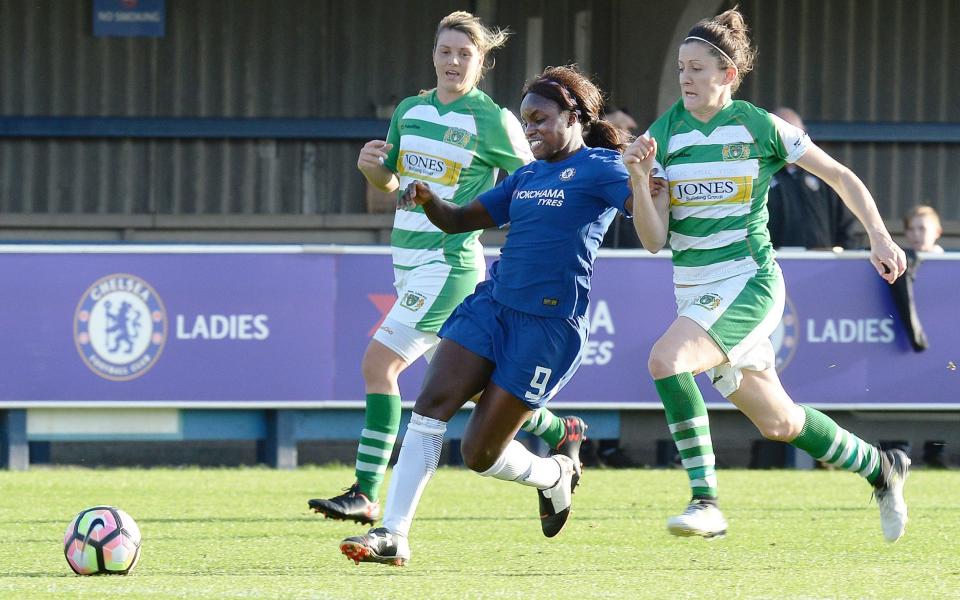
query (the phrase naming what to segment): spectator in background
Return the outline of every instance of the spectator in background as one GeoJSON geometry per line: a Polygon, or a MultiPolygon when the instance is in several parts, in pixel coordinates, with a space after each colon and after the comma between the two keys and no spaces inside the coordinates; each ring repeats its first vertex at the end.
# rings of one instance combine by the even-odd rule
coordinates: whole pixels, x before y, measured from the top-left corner
{"type": "Polygon", "coordinates": [[[937,243],[943,232],[939,215],[933,207],[926,205],[919,205],[914,207],[904,215],[903,220],[905,237],[912,250],[917,253],[922,252],[933,254],[944,254],[944,249],[937,243]]]}
{"type": "MultiPolygon", "coordinates": [[[[603,466],[613,468],[631,468],[640,466],[620,446],[620,440],[616,438],[586,439],[583,446],[582,461],[585,466],[603,466]]],[[[601,246],[605,248],[628,249],[639,248],[640,244],[634,227],[623,214],[618,213],[606,234],[601,246]]],[[[610,106],[603,117],[627,135],[627,139],[632,140],[636,136],[638,127],[637,123],[626,109],[610,106]]]]}
{"type": "MultiPolygon", "coordinates": [[[[789,163],[785,168],[776,173],[771,181],[768,194],[769,230],[773,248],[798,247],[813,249],[853,248],[857,246],[854,230],[856,223],[854,216],[845,206],[835,191],[818,177],[795,165],[789,163]]],[[[803,121],[795,111],[785,106],[775,109],[774,114],[797,128],[805,131],[803,121]]]]}
{"type": "Polygon", "coordinates": [[[905,236],[909,247],[905,249],[907,268],[905,275],[894,282],[891,288],[898,312],[914,351],[920,352],[928,348],[929,344],[916,310],[913,288],[922,253],[935,254],[943,254],[944,250],[937,242],[942,233],[942,228],[938,214],[931,206],[919,205],[914,207],[904,215],[903,220],[905,236]]]}
{"type": "MultiPolygon", "coordinates": [[[[626,217],[618,213],[606,234],[602,243],[602,248],[631,249],[640,247],[640,243],[633,226],[626,217]]],[[[636,137],[638,125],[626,109],[609,106],[603,118],[625,133],[627,140],[631,141],[636,137]]],[[[617,452],[608,466],[620,465],[627,466],[636,466],[618,449],[618,440],[597,440],[600,446],[596,448],[598,454],[617,452]]],[[[598,463],[593,451],[593,445],[589,440],[585,446],[587,454],[584,459],[585,463],[595,467],[598,463]]]]}
{"type": "Polygon", "coordinates": [[[604,118],[618,128],[632,136],[636,136],[638,125],[626,109],[612,107],[605,113],[604,118]]]}

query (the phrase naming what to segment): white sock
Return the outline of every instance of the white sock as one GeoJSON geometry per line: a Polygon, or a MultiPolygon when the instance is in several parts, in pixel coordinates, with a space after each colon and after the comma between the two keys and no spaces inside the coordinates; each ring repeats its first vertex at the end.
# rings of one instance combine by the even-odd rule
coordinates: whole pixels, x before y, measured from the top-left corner
{"type": "Polygon", "coordinates": [[[397,463],[393,469],[384,512],[383,527],[396,534],[407,536],[422,493],[438,466],[443,439],[447,423],[413,413],[404,436],[397,463]]]}
{"type": "Polygon", "coordinates": [[[532,453],[516,440],[512,440],[498,459],[489,469],[479,474],[483,476],[509,481],[514,481],[527,486],[535,487],[542,490],[547,489],[555,485],[561,476],[561,469],[557,461],[551,458],[540,457],[532,453]]]}

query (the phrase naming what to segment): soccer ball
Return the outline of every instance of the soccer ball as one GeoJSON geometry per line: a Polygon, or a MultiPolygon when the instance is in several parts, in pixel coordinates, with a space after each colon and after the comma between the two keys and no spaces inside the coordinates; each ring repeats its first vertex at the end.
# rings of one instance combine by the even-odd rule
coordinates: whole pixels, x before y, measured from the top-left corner
{"type": "Polygon", "coordinates": [[[82,575],[109,574],[126,574],[134,568],[140,556],[141,536],[139,528],[133,519],[124,511],[112,506],[96,506],[82,511],[74,518],[66,530],[64,538],[64,553],[68,563],[75,573],[82,575]]]}

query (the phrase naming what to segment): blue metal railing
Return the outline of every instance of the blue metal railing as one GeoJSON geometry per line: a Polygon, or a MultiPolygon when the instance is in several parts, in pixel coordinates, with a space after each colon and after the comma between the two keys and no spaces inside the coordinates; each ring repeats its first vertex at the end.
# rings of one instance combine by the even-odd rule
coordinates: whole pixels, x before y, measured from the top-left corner
{"type": "Polygon", "coordinates": [[[819,142],[926,143],[960,143],[960,123],[946,123],[870,122],[807,122],[806,127],[811,137],[819,142]]]}
{"type": "Polygon", "coordinates": [[[196,139],[293,139],[366,140],[385,136],[389,126],[389,120],[338,118],[218,118],[142,117],[76,117],[0,116],[0,137],[15,138],[153,138],[196,139]]]}
{"type": "MultiPolygon", "coordinates": [[[[357,118],[243,118],[173,117],[0,116],[0,137],[13,138],[156,138],[179,139],[293,139],[364,140],[386,136],[389,120],[357,118]]],[[[821,142],[931,143],[960,143],[960,123],[856,122],[814,121],[806,123],[811,137],[821,142]]]]}

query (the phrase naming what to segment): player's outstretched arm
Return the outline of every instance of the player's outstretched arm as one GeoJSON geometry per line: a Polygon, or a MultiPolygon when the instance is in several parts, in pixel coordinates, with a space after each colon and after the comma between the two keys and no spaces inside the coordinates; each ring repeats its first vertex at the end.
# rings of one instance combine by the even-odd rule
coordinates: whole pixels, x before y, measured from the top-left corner
{"type": "Polygon", "coordinates": [[[398,208],[408,208],[414,205],[423,207],[424,212],[431,222],[443,231],[451,234],[468,232],[495,226],[495,222],[480,201],[474,200],[463,206],[441,199],[424,182],[416,181],[411,183],[400,197],[398,208]]]}
{"type": "Polygon", "coordinates": [[[657,253],[667,242],[667,207],[665,186],[656,182],[652,184],[650,175],[656,153],[656,140],[648,135],[641,135],[625,150],[622,160],[630,175],[630,181],[633,200],[632,209],[634,227],[644,248],[653,253],[657,253]]]}
{"type": "Polygon", "coordinates": [[[893,283],[906,269],[906,260],[904,252],[892,239],[884,223],[870,192],[856,174],[848,168],[834,159],[816,145],[812,143],[796,164],[825,181],[835,190],[844,203],[862,224],[869,237],[871,248],[870,260],[880,276],[889,283],[893,283]]]}
{"type": "Polygon", "coordinates": [[[364,176],[372,185],[385,192],[395,192],[399,187],[399,178],[383,164],[392,145],[383,140],[371,140],[364,145],[359,154],[357,164],[358,168],[364,176]]]}

